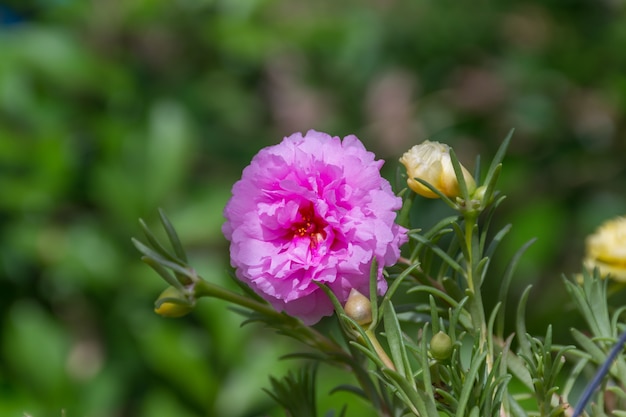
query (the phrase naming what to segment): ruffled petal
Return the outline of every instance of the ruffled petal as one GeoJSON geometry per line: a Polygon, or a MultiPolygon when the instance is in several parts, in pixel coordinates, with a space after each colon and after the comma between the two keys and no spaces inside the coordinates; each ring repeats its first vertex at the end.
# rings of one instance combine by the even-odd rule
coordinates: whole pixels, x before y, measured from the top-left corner
{"type": "Polygon", "coordinates": [[[343,139],[311,130],[304,135],[297,133],[285,138],[280,144],[262,149],[243,171],[242,178],[232,187],[232,196],[224,210],[226,221],[221,230],[230,242],[231,263],[238,277],[277,309],[300,318],[307,324],[312,324],[333,313],[332,303],[315,282],[327,283],[339,300],[344,303],[353,287],[368,297],[370,266],[375,258],[379,264],[378,293],[382,294],[388,289],[381,270],[396,262],[400,254],[400,246],[407,241],[406,230],[395,223],[396,211],[401,207],[401,199],[394,195],[390,185],[379,173],[384,161],[376,160],[373,153],[368,152],[356,136],[351,135],[343,139]]]}

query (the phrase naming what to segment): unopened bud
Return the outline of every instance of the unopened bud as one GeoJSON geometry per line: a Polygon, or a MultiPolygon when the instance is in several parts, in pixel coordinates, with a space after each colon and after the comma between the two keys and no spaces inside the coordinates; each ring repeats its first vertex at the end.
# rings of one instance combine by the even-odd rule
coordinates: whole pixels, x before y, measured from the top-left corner
{"type": "Polygon", "coordinates": [[[353,287],[345,304],[344,309],[348,317],[352,319],[362,326],[366,325],[372,322],[372,313],[370,300],[353,287]]]}
{"type": "Polygon", "coordinates": [[[181,291],[174,287],[167,287],[160,295],[155,303],[155,307],[154,311],[161,316],[173,318],[181,317],[189,313],[193,308],[193,304],[181,291]]]}
{"type": "MultiPolygon", "coordinates": [[[[428,198],[439,198],[439,196],[430,189],[421,183],[415,180],[416,177],[427,182],[447,197],[460,197],[460,192],[459,185],[451,159],[449,146],[438,142],[424,141],[422,144],[416,145],[403,154],[399,161],[406,167],[408,177],[407,184],[414,192],[428,198]]],[[[475,180],[466,168],[461,165],[461,171],[469,193],[472,194],[476,187],[475,180]]]]}
{"type": "Polygon", "coordinates": [[[453,348],[452,340],[445,332],[440,331],[431,338],[430,344],[430,352],[433,358],[439,361],[442,361],[447,359],[451,356],[453,348]]]}

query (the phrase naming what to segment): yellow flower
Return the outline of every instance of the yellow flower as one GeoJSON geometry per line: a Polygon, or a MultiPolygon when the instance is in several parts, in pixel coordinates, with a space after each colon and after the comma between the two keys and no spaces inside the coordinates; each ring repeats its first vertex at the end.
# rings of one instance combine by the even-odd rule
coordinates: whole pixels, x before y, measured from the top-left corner
{"type": "MultiPolygon", "coordinates": [[[[436,142],[427,141],[414,146],[410,149],[400,158],[400,162],[405,166],[408,175],[407,184],[414,192],[428,198],[438,198],[439,196],[427,187],[414,179],[419,178],[429,183],[443,194],[448,197],[454,198],[460,196],[460,191],[458,181],[455,174],[450,155],[450,146],[436,142]]],[[[476,187],[475,180],[465,167],[461,166],[462,171],[469,193],[472,194],[476,187]]]]}
{"type": "Polygon", "coordinates": [[[586,256],[584,262],[585,267],[591,270],[597,267],[603,276],[609,276],[618,281],[626,282],[626,217],[618,217],[604,223],[591,235],[586,238],[586,256]]]}

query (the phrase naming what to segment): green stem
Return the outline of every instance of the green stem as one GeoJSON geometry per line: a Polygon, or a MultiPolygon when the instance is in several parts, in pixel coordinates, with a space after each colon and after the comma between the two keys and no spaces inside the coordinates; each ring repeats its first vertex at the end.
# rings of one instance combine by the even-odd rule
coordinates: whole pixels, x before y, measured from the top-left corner
{"type": "Polygon", "coordinates": [[[384,364],[388,368],[395,371],[396,370],[395,366],[379,342],[374,332],[370,328],[364,332],[372,344],[378,356],[384,364]]]}
{"type": "MultiPolygon", "coordinates": [[[[470,312],[475,329],[479,329],[480,348],[481,352],[487,345],[487,328],[481,291],[479,279],[475,274],[477,265],[480,257],[475,255],[474,240],[474,233],[477,220],[477,215],[473,212],[464,212],[465,232],[465,243],[468,256],[466,264],[466,271],[468,287],[471,297],[469,305],[470,312]]],[[[488,362],[491,362],[491,358],[488,354],[488,362]]]]}
{"type": "Polygon", "coordinates": [[[474,282],[474,266],[473,239],[474,227],[476,223],[476,216],[472,214],[465,213],[464,219],[465,227],[465,242],[468,258],[466,261],[467,269],[466,273],[467,275],[467,281],[470,292],[473,294],[477,293],[477,283],[474,282]]]}
{"type": "Polygon", "coordinates": [[[317,331],[310,326],[306,326],[299,320],[293,317],[277,311],[267,304],[236,293],[202,279],[198,279],[194,285],[194,296],[197,298],[205,296],[217,298],[254,311],[264,316],[278,321],[298,335],[297,339],[304,343],[316,348],[325,353],[330,354],[336,357],[345,357],[346,353],[340,346],[317,331]]]}
{"type": "Polygon", "coordinates": [[[246,297],[201,279],[194,284],[193,294],[196,298],[205,297],[214,297],[246,308],[257,312],[263,315],[285,321],[292,318],[276,311],[270,306],[248,297],[246,297]]]}

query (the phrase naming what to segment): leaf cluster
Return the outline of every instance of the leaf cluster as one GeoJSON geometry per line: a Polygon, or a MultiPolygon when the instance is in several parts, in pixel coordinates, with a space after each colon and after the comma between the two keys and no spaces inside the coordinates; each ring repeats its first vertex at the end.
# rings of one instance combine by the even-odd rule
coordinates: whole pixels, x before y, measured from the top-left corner
{"type": "MultiPolygon", "coordinates": [[[[494,190],[510,138],[509,134],[492,162],[483,184],[487,190],[476,200],[461,183],[462,197],[445,202],[457,211],[456,215],[446,217],[427,230],[410,229],[406,257],[386,273],[390,288],[383,297],[377,297],[378,265],[373,261],[370,272],[370,294],[371,322],[360,324],[348,314],[333,292],[326,285],[318,284],[331,300],[336,310],[336,332],[325,333],[283,313],[278,313],[241,283],[242,295],[203,280],[190,266],[174,227],[161,211],[160,218],[173,250],[167,250],[141,221],[148,245],[132,240],[144,259],[169,285],[184,293],[184,300],[168,298],[156,301],[195,304],[196,299],[206,296],[227,300],[246,318],[245,323],[258,322],[302,343],[308,349],[284,356],[311,362],[295,374],[290,372],[281,380],[271,378],[268,394],[292,416],[317,416],[315,373],[319,364],[331,365],[350,371],[357,385],[339,385],[334,391],[348,391],[367,401],[379,417],[427,416],[466,417],[530,416],[563,417],[569,408],[569,397],[579,376],[591,364],[603,367],[576,410],[580,414],[599,383],[613,395],[617,404],[625,402],[626,361],[618,354],[626,336],[612,349],[622,328],[619,319],[626,307],[618,309],[611,314],[607,305],[607,281],[595,273],[584,272],[581,282],[565,280],[566,289],[589,326],[591,337],[574,328],[571,332],[579,347],[553,344],[552,326],[548,326],[545,336],[539,338],[527,333],[525,319],[530,286],[523,292],[516,313],[516,334],[504,335],[505,300],[516,267],[522,255],[533,242],[526,243],[515,253],[502,273],[499,301],[491,311],[486,311],[482,299],[482,288],[499,245],[510,230],[509,225],[494,233],[489,230],[496,210],[505,198],[494,190]],[[445,335],[444,355],[433,354],[432,337],[440,333],[445,335]],[[567,367],[570,371],[566,378],[562,373],[567,367]]],[[[592,415],[604,416],[602,410],[611,409],[617,416],[616,406],[607,404],[600,396],[591,407],[592,415]]],[[[460,182],[462,177],[460,166],[452,152],[453,165],[460,182]]],[[[481,178],[478,167],[474,175],[481,178]]]]}

